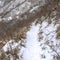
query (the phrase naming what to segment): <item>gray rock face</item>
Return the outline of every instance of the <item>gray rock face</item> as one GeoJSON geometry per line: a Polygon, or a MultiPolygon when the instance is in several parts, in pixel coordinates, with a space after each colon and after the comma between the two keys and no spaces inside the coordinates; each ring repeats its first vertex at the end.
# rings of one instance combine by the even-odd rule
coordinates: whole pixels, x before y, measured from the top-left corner
{"type": "Polygon", "coordinates": [[[13,17],[17,15],[15,14],[22,13],[23,12],[28,10],[30,7],[35,5],[38,4],[42,5],[46,3],[46,0],[0,0],[0,14],[1,18],[5,19],[3,18],[8,19],[8,17],[12,16],[10,17],[13,17]],[[27,10],[26,10],[26,9],[27,9],[27,10]]]}

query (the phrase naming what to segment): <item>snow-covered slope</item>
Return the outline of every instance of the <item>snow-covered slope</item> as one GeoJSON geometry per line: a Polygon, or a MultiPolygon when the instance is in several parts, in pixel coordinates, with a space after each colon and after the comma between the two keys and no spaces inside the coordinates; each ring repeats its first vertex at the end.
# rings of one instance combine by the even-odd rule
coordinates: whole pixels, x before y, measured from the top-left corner
{"type": "MultiPolygon", "coordinates": [[[[36,21],[32,23],[32,24],[29,29],[31,30],[27,31],[26,35],[26,39],[23,40],[26,41],[22,44],[25,44],[25,48],[24,46],[21,46],[21,40],[18,42],[14,42],[16,41],[12,40],[6,43],[6,44],[3,48],[3,49],[5,52],[9,51],[15,51],[16,47],[18,51],[16,54],[16,56],[17,54],[19,58],[15,58],[19,60],[19,59],[24,60],[56,60],[57,58],[55,57],[60,56],[60,39],[56,39],[56,34],[57,26],[58,28],[59,24],[54,25],[53,22],[50,24],[48,24],[48,22],[46,20],[41,23],[43,24],[38,23],[36,24],[35,25],[36,21]]],[[[6,55],[7,59],[8,57],[7,56],[9,54],[10,54],[11,54],[10,58],[11,56],[10,60],[12,57],[12,60],[14,60],[14,57],[11,53],[9,53],[8,54],[6,52],[7,55],[6,55]]],[[[16,52],[12,52],[14,53],[16,52]]]]}
{"type": "Polygon", "coordinates": [[[26,45],[26,47],[23,54],[23,60],[40,60],[40,53],[39,55],[40,51],[40,48],[38,40],[38,36],[39,30],[40,25],[38,23],[36,26],[34,23],[30,29],[31,30],[27,32],[26,45]]]}
{"type": "Polygon", "coordinates": [[[0,0],[0,60],[60,60],[60,0],[47,0],[49,1],[45,0],[0,0]],[[50,4],[50,1],[54,1],[52,2],[50,4]],[[49,3],[47,4],[44,3],[49,3]]]}

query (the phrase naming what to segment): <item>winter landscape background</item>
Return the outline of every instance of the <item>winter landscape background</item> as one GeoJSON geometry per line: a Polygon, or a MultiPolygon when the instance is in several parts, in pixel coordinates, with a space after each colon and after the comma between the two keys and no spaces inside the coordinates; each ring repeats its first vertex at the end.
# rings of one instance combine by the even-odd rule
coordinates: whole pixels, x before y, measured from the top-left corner
{"type": "Polygon", "coordinates": [[[60,0],[0,0],[0,60],[60,60],[60,0]]]}

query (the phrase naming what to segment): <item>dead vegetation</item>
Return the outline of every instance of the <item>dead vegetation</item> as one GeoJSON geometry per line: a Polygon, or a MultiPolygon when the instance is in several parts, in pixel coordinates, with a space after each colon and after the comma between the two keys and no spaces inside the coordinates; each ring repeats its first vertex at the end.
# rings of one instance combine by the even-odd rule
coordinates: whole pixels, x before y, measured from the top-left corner
{"type": "Polygon", "coordinates": [[[6,52],[5,53],[2,49],[1,53],[0,60],[11,60],[11,58],[14,60],[15,60],[19,59],[18,52],[19,52],[19,48],[18,47],[14,49],[12,49],[12,48],[6,52]]]}
{"type": "Polygon", "coordinates": [[[57,56],[56,59],[59,60],[60,60],[60,56],[57,56]]]}
{"type": "Polygon", "coordinates": [[[57,28],[56,32],[57,34],[56,38],[59,39],[60,39],[60,24],[57,28]]]}

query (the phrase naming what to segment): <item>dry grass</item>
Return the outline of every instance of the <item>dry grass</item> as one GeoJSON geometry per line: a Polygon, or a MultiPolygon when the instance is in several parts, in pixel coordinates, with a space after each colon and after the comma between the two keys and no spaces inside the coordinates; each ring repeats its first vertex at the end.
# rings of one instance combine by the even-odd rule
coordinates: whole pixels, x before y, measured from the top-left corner
{"type": "Polygon", "coordinates": [[[56,38],[59,39],[60,39],[60,24],[57,28],[56,32],[57,34],[56,38]]]}

